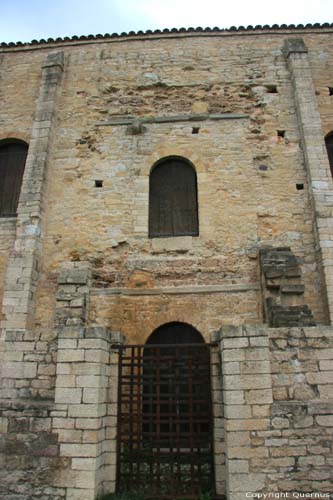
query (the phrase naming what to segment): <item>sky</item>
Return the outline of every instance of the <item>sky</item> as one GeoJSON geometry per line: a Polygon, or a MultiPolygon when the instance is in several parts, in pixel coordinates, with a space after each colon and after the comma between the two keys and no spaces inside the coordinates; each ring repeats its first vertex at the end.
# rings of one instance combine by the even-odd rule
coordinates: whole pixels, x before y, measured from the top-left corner
{"type": "Polygon", "coordinates": [[[33,39],[50,38],[79,35],[114,33],[152,29],[191,27],[212,27],[227,28],[233,26],[243,26],[263,24],[297,24],[333,22],[333,0],[88,0],[0,0],[0,42],[27,42],[33,39]]]}

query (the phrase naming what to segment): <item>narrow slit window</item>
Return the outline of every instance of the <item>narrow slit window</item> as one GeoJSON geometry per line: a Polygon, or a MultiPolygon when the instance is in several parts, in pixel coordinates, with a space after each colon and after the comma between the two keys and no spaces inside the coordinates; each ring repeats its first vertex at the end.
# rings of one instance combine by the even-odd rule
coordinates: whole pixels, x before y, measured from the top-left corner
{"type": "Polygon", "coordinates": [[[22,141],[14,140],[10,140],[0,144],[0,176],[1,180],[0,187],[0,217],[12,216],[16,216],[21,188],[27,153],[28,151],[28,145],[22,141]]]}
{"type": "Polygon", "coordinates": [[[153,168],[150,175],[149,202],[149,237],[197,236],[199,234],[198,219],[197,184],[196,173],[194,168],[189,161],[178,157],[171,157],[160,161],[153,168]]]}
{"type": "Polygon", "coordinates": [[[326,136],[325,141],[329,163],[331,171],[332,176],[333,178],[333,131],[326,136]]]}

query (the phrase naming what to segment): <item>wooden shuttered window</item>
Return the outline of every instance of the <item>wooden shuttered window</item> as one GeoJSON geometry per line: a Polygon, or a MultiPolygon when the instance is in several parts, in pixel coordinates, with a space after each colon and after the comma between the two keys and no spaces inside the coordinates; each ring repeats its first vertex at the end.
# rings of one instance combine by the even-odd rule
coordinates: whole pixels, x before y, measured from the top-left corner
{"type": "Polygon", "coordinates": [[[333,178],[333,133],[330,133],[327,137],[326,135],[325,141],[327,152],[329,160],[330,167],[332,175],[333,178]]]}
{"type": "Polygon", "coordinates": [[[149,207],[149,237],[163,237],[184,236],[188,235],[195,236],[199,235],[198,224],[198,211],[196,174],[194,169],[191,164],[184,160],[176,158],[171,158],[158,163],[153,169],[150,176],[149,207]]]}
{"type": "Polygon", "coordinates": [[[19,142],[12,142],[0,146],[0,216],[16,216],[21,187],[24,170],[28,147],[25,143],[19,142]]]}

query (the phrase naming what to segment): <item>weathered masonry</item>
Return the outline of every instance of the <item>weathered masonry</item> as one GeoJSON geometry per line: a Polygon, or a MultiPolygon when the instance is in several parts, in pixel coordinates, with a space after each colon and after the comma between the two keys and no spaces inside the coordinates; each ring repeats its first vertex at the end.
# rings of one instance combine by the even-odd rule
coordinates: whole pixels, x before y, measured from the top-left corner
{"type": "Polygon", "coordinates": [[[327,498],[333,493],[333,328],[333,25],[318,25],[144,32],[0,45],[0,293],[1,297],[0,500],[91,500],[125,489],[142,491],[147,498],[198,498],[202,492],[230,500],[243,500],[258,493],[281,492],[327,498]]]}

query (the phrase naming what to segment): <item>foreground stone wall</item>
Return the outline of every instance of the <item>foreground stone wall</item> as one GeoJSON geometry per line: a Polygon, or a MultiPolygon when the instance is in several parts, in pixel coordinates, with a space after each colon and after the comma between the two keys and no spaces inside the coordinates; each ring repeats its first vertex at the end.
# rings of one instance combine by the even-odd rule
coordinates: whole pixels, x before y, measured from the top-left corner
{"type": "Polygon", "coordinates": [[[333,454],[331,438],[333,421],[332,416],[332,351],[333,333],[331,328],[317,327],[308,328],[272,329],[245,326],[241,327],[224,327],[221,331],[221,346],[224,414],[225,418],[227,481],[228,499],[245,499],[247,494],[278,492],[300,492],[328,494],[333,492],[332,460],[333,454]]]}

